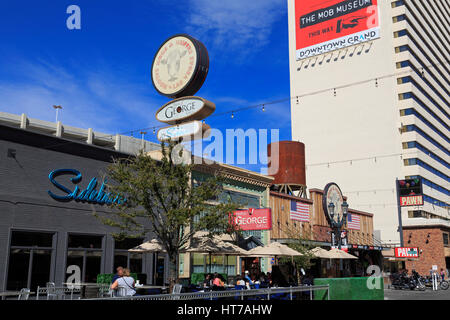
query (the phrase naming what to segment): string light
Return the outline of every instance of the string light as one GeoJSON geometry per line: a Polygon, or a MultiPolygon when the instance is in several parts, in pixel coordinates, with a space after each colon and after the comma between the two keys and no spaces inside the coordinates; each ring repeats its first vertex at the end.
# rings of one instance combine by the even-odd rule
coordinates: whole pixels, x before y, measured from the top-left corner
{"type": "MultiPolygon", "coordinates": [[[[411,74],[411,71],[398,72],[400,73],[389,74],[373,79],[364,80],[340,86],[333,88],[334,96],[337,96],[337,89],[347,88],[363,84],[374,80],[378,82],[379,79],[383,79],[388,78],[397,77],[402,75],[411,74]]],[[[211,115],[210,117],[215,117],[220,116],[231,113],[231,117],[234,118],[234,112],[237,112],[251,109],[262,106],[260,104],[255,106],[251,106],[235,109],[232,111],[228,111],[211,115]]],[[[324,89],[318,91],[306,93],[295,98],[298,105],[300,97],[311,96],[319,94],[324,93],[331,89],[324,89]]],[[[131,134],[134,138],[134,131],[138,132],[142,130],[152,129],[152,127],[148,128],[136,129],[135,130],[122,132],[123,133],[116,133],[120,135],[124,135],[131,134]]],[[[290,101],[294,98],[292,97],[282,99],[265,103],[265,105],[274,104],[290,101]]],[[[427,65],[426,68],[434,68],[438,66],[450,64],[450,62],[443,62],[445,63],[433,64],[427,65]]],[[[42,148],[50,148],[63,145],[69,144],[74,142],[70,141],[44,147],[42,148]]],[[[117,134],[113,134],[102,137],[104,138],[113,137],[117,134]]],[[[153,129],[157,128],[161,128],[167,125],[154,126],[153,129]]],[[[422,67],[422,76],[424,76],[424,67],[422,67]]]]}

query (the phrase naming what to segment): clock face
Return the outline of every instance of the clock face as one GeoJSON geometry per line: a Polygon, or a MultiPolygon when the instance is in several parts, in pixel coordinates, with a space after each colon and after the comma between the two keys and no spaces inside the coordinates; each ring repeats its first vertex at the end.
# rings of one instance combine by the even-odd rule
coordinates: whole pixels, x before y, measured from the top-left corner
{"type": "Polygon", "coordinates": [[[340,216],[342,218],[343,211],[341,206],[344,201],[344,199],[341,191],[337,184],[333,183],[330,183],[326,185],[323,196],[323,209],[330,223],[332,219],[337,222],[340,216]],[[334,216],[332,218],[328,207],[330,203],[334,203],[334,216]]]}
{"type": "Polygon", "coordinates": [[[199,41],[187,35],[177,35],[168,39],[160,48],[156,54],[152,66],[152,81],[155,88],[159,93],[170,98],[176,98],[190,96],[196,93],[202,86],[208,72],[209,64],[209,59],[207,51],[203,44],[199,41]]]}

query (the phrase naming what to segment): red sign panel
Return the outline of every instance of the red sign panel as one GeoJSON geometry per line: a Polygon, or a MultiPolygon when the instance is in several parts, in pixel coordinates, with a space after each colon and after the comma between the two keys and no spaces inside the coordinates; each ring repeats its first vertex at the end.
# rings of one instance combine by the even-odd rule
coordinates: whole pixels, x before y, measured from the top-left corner
{"type": "Polygon", "coordinates": [[[419,251],[417,247],[399,247],[395,248],[395,257],[398,258],[418,258],[419,256],[419,251]]]}
{"type": "Polygon", "coordinates": [[[233,221],[238,227],[239,225],[240,230],[247,231],[266,230],[270,230],[272,227],[271,212],[270,208],[259,209],[255,209],[249,208],[251,209],[240,210],[233,212],[233,221]]]}
{"type": "Polygon", "coordinates": [[[401,207],[408,206],[416,206],[423,205],[423,196],[421,195],[417,195],[419,196],[401,196],[400,199],[400,205],[401,207]]]}
{"type": "Polygon", "coordinates": [[[330,0],[326,1],[308,0],[295,0],[295,23],[297,60],[303,59],[328,52],[375,39],[380,37],[378,0],[330,0]]]}

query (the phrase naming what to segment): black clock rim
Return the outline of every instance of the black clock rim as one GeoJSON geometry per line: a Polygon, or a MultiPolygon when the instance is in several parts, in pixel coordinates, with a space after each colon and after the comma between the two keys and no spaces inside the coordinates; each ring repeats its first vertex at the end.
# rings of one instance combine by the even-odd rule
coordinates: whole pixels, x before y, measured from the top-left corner
{"type": "Polygon", "coordinates": [[[330,182],[325,186],[322,199],[322,204],[324,212],[328,221],[331,227],[331,219],[332,221],[330,214],[328,210],[327,203],[326,204],[327,195],[329,188],[333,185],[335,185],[338,189],[343,199],[343,197],[344,197],[340,188],[335,182],[330,182]]]}
{"type": "Polygon", "coordinates": [[[160,46],[156,52],[154,56],[151,68],[151,78],[153,86],[158,93],[169,98],[180,98],[186,96],[194,95],[202,86],[205,80],[209,70],[209,56],[206,48],[204,44],[200,41],[187,34],[179,33],[181,34],[176,34],[166,39],[160,46]],[[153,69],[156,58],[158,54],[164,45],[169,41],[176,37],[184,37],[190,40],[194,45],[196,52],[197,57],[196,62],[195,71],[193,75],[187,84],[177,92],[171,94],[167,94],[160,91],[155,84],[153,77],[153,69]],[[194,82],[198,80],[198,83],[194,82]],[[200,69],[207,69],[203,70],[200,69]]]}

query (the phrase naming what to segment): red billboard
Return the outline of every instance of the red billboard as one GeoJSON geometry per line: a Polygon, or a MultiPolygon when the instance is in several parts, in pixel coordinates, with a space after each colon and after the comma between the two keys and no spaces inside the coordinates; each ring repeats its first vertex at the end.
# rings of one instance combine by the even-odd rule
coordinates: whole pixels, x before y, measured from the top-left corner
{"type": "Polygon", "coordinates": [[[417,247],[411,247],[413,248],[407,247],[396,247],[395,250],[395,257],[398,258],[418,258],[419,256],[419,251],[417,247]]]}
{"type": "Polygon", "coordinates": [[[240,230],[245,231],[268,230],[272,229],[271,208],[255,209],[251,208],[249,209],[234,211],[233,216],[233,223],[239,226],[240,230]]]}
{"type": "Polygon", "coordinates": [[[375,39],[380,37],[379,22],[379,13],[378,0],[295,0],[295,18],[296,52],[297,60],[303,59],[328,52],[375,39]]]}

